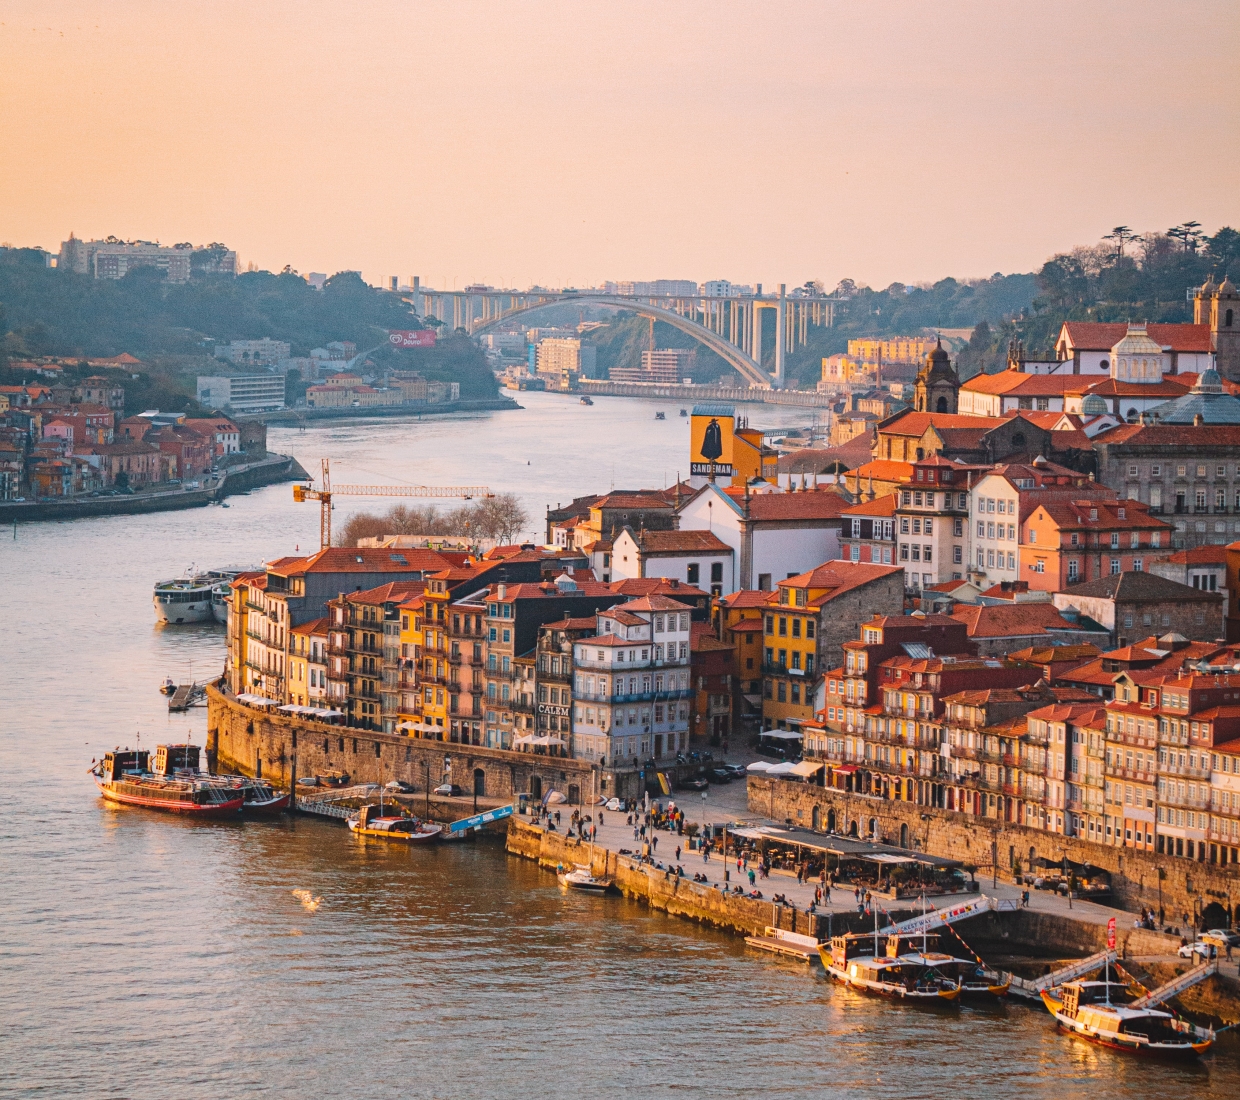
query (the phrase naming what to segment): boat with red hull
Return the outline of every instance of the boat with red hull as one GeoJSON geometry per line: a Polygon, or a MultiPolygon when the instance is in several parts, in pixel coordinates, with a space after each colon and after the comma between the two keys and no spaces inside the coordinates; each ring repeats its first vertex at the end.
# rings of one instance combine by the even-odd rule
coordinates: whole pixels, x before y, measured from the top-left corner
{"type": "MultiPolygon", "coordinates": [[[[96,784],[105,800],[114,803],[202,817],[214,817],[241,813],[246,794],[241,788],[192,775],[172,775],[148,771],[149,753],[144,750],[118,750],[108,753],[90,769],[96,784]]],[[[157,759],[157,769],[165,761],[157,759]]]]}

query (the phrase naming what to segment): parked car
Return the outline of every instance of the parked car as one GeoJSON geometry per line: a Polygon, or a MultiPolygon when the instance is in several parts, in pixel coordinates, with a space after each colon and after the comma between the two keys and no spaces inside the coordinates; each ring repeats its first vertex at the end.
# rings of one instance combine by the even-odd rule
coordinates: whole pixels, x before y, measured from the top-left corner
{"type": "Polygon", "coordinates": [[[461,788],[454,784],[445,783],[434,788],[433,793],[437,795],[455,797],[461,797],[463,793],[461,788]]]}
{"type": "Polygon", "coordinates": [[[730,783],[735,777],[730,770],[723,768],[714,768],[709,772],[710,777],[716,781],[722,783],[730,783]]]}
{"type": "Polygon", "coordinates": [[[702,777],[695,777],[685,781],[680,784],[681,789],[686,789],[698,791],[706,790],[709,786],[709,780],[702,777]]]}
{"type": "Polygon", "coordinates": [[[415,793],[415,787],[411,784],[405,781],[395,779],[385,784],[385,790],[401,793],[415,793]]]}
{"type": "Polygon", "coordinates": [[[734,778],[744,778],[746,774],[745,768],[736,764],[729,764],[725,763],[720,766],[722,770],[728,771],[734,778]]]}
{"type": "Polygon", "coordinates": [[[1240,933],[1231,930],[1219,929],[1211,929],[1201,935],[1203,939],[1219,940],[1222,946],[1240,947],[1240,933]]]}
{"type": "Polygon", "coordinates": [[[609,811],[616,812],[623,812],[625,807],[621,800],[619,798],[613,797],[604,803],[604,808],[609,811]]]}
{"type": "Polygon", "coordinates": [[[1219,951],[1215,945],[1198,939],[1196,942],[1179,947],[1178,956],[1187,960],[1197,955],[1203,959],[1214,959],[1219,951]]]}

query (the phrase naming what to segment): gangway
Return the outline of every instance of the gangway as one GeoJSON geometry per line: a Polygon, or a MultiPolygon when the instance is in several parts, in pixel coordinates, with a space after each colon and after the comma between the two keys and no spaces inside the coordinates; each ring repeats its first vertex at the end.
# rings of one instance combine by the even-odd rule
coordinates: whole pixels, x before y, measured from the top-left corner
{"type": "Polygon", "coordinates": [[[514,806],[509,804],[455,821],[449,824],[449,829],[452,834],[460,834],[472,829],[480,829],[483,825],[512,816],[514,812],[514,806]]]}
{"type": "Polygon", "coordinates": [[[1014,976],[1010,976],[1011,985],[1009,990],[1011,994],[1033,1000],[1040,1000],[1042,991],[1050,989],[1094,971],[1117,961],[1116,950],[1108,949],[1077,961],[1036,979],[1024,979],[1014,976]]]}
{"type": "Polygon", "coordinates": [[[981,894],[977,899],[940,909],[932,910],[913,918],[898,923],[894,923],[880,930],[880,934],[891,935],[916,935],[987,912],[996,911],[1017,911],[1018,903],[1013,899],[998,899],[981,894]]]}
{"type": "Polygon", "coordinates": [[[1161,1003],[1198,984],[1206,978],[1217,972],[1218,965],[1217,960],[1207,960],[1131,1003],[1131,1008],[1147,1008],[1161,1003]]]}

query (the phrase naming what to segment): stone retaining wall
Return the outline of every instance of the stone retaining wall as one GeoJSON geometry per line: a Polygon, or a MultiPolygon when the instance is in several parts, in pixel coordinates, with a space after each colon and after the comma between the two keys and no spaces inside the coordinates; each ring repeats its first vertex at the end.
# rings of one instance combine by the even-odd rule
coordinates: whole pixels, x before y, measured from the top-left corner
{"type": "Polygon", "coordinates": [[[544,794],[553,787],[568,796],[573,786],[585,800],[590,796],[591,767],[580,761],[428,740],[337,726],[245,705],[209,686],[207,690],[208,712],[207,751],[210,770],[260,776],[286,789],[298,778],[337,771],[347,772],[354,783],[383,783],[399,778],[424,791],[429,777],[431,787],[447,781],[458,785],[467,796],[473,796],[476,771],[483,773],[485,791],[479,792],[489,800],[513,801],[518,794],[530,792],[536,778],[544,794]],[[450,774],[444,775],[444,759],[450,759],[450,774]]]}
{"type": "Polygon", "coordinates": [[[1013,859],[1019,859],[1023,870],[1029,867],[1029,855],[1054,861],[1062,860],[1066,846],[1069,861],[1088,864],[1109,871],[1116,905],[1133,910],[1164,907],[1167,923],[1181,925],[1183,912],[1192,916],[1213,902],[1240,918],[1240,865],[1222,866],[1104,845],[1034,829],[909,803],[847,793],[804,783],[750,775],[748,779],[748,803],[750,812],[803,827],[826,831],[833,819],[837,831],[844,835],[855,822],[859,834],[868,835],[870,820],[876,820],[879,835],[889,842],[962,861],[992,875],[993,853],[997,847],[999,877],[1012,882],[1013,859]],[[1160,897],[1159,867],[1164,873],[1160,897]]]}

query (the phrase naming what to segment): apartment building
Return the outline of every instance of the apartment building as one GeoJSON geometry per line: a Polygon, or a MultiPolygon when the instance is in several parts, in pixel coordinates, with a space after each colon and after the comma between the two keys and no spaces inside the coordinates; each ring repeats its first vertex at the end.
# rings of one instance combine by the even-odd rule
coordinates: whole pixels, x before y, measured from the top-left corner
{"type": "Polygon", "coordinates": [[[967,567],[967,532],[970,482],[983,471],[979,468],[935,456],[912,462],[912,477],[909,487],[900,490],[899,504],[894,514],[898,550],[897,561],[905,571],[906,586],[910,591],[919,592],[943,581],[963,579],[967,567]]]}
{"type": "Polygon", "coordinates": [[[1038,502],[1024,522],[1025,542],[1019,549],[1020,578],[1037,590],[1058,592],[1070,586],[1128,572],[1143,572],[1153,553],[1171,546],[1173,526],[1149,512],[1149,506],[1137,501],[1108,499],[1091,494],[1067,500],[1061,499],[1038,502]]]}

